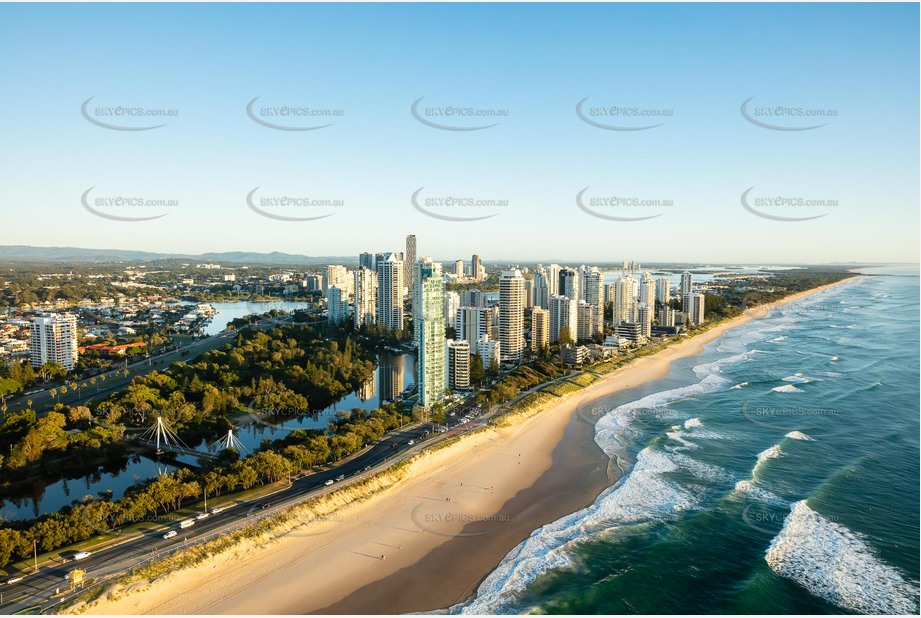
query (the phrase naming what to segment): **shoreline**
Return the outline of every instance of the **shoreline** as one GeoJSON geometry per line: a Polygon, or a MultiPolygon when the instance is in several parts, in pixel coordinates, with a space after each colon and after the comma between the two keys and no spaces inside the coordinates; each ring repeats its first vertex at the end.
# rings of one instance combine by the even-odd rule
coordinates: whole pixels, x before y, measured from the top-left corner
{"type": "Polygon", "coordinates": [[[170,573],[151,583],[132,583],[125,589],[107,592],[96,603],[72,608],[99,614],[168,613],[256,614],[279,613],[399,613],[442,609],[468,599],[504,556],[539,527],[591,504],[613,482],[608,477],[609,460],[594,442],[594,426],[581,419],[576,410],[594,401],[666,376],[673,360],[699,354],[705,346],[731,329],[766,315],[775,305],[789,303],[850,281],[854,277],[794,294],[779,301],[751,309],[690,338],[682,339],[651,355],[636,358],[583,389],[560,398],[549,407],[508,426],[492,427],[413,460],[404,479],[383,490],[333,511],[334,517],[314,518],[285,536],[269,542],[246,541],[193,567],[170,573]],[[394,595],[393,590],[413,590],[412,594],[394,595]]]}

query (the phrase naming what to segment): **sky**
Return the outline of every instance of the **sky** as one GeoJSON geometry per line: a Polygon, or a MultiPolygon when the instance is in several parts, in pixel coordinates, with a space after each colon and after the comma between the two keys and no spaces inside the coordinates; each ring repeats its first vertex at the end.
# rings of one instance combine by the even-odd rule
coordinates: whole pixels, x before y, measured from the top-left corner
{"type": "Polygon", "coordinates": [[[315,256],[402,250],[406,233],[417,235],[419,256],[521,260],[751,263],[918,262],[919,250],[919,6],[910,4],[189,4],[0,4],[0,70],[5,96],[0,97],[0,244],[130,249],[164,252],[277,251],[315,256]],[[119,109],[165,110],[166,116],[120,114],[119,109]]]}

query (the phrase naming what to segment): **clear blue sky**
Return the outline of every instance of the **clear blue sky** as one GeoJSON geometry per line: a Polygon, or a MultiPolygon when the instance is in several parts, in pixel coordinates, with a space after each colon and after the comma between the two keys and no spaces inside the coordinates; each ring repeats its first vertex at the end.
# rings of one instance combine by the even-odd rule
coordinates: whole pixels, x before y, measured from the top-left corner
{"type": "MultiPolygon", "coordinates": [[[[479,253],[486,259],[560,259],[572,263],[616,260],[750,262],[918,261],[919,246],[919,48],[917,4],[593,4],[341,5],[305,4],[0,5],[3,96],[0,100],[0,200],[3,210],[0,244],[59,245],[178,252],[246,250],[338,255],[399,249],[407,232],[419,237],[419,254],[448,260],[479,253]],[[342,109],[333,126],[315,131],[277,131],[248,119],[245,105],[259,95],[258,105],[342,109]],[[179,109],[163,128],[132,132],[103,129],[84,119],[79,108],[91,96],[90,108],[119,105],[179,109]],[[576,116],[576,104],[587,96],[586,106],[627,106],[672,110],[662,126],[642,131],[609,131],[590,126],[576,116]],[[422,107],[452,105],[509,110],[497,126],[479,131],[443,131],[422,124],[409,111],[423,95],[422,107]],[[751,106],[796,106],[838,110],[823,128],[776,132],[743,119],[739,106],[751,96],[751,106]],[[261,216],[247,206],[246,194],[259,186],[258,197],[291,195],[344,200],[341,208],[264,209],[290,215],[335,213],[322,220],[291,222],[261,216]],[[170,213],[153,221],[124,222],[98,217],[81,206],[81,194],[92,186],[91,199],[124,195],[180,200],[175,208],[98,209],[132,215],[170,213]],[[587,186],[591,195],[673,200],[669,208],[593,208],[612,215],[660,214],[655,220],[623,222],[596,218],[577,208],[576,194],[587,186]],[[499,214],[489,220],[456,222],[429,218],[414,208],[409,197],[424,185],[422,197],[459,196],[509,201],[505,208],[428,208],[444,215],[499,214]],[[821,219],[791,222],[761,218],[742,208],[740,196],[752,186],[751,195],[838,200],[834,208],[759,207],[760,211],[783,215],[824,214],[821,219]]],[[[764,119],[787,127],[814,124],[811,119],[764,119]]],[[[621,126],[651,124],[644,119],[597,118],[621,126]]],[[[163,123],[161,119],[117,119],[128,126],[163,123]]],[[[324,119],[294,119],[293,123],[318,124],[324,119]]],[[[482,122],[431,118],[460,125],[482,122]]]]}

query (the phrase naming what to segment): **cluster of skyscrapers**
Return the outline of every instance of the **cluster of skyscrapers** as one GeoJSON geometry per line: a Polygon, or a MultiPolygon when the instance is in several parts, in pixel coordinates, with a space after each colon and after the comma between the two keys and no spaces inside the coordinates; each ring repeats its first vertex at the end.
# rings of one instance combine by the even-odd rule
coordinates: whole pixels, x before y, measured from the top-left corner
{"type": "Polygon", "coordinates": [[[605,308],[609,302],[613,310],[609,340],[639,344],[651,339],[655,327],[673,332],[677,324],[701,324],[704,320],[704,294],[693,288],[691,272],[683,272],[678,290],[681,307],[672,306],[672,294],[669,278],[654,279],[648,271],[635,278],[640,265],[627,261],[621,275],[612,284],[606,284],[603,271],[596,267],[572,267],[538,264],[532,279],[526,279],[519,268],[500,272],[498,302],[488,302],[485,292],[474,289],[461,293],[445,290],[446,280],[485,280],[485,270],[478,255],[472,256],[469,271],[460,260],[451,264],[448,270],[425,255],[416,259],[416,236],[406,238],[406,251],[359,255],[359,268],[351,272],[339,265],[327,265],[323,287],[327,297],[329,321],[339,323],[349,319],[349,304],[355,308],[351,316],[355,327],[376,324],[396,331],[404,328],[404,298],[409,294],[413,321],[413,341],[418,350],[417,379],[420,406],[429,407],[443,398],[448,391],[469,389],[472,357],[477,356],[485,369],[503,362],[517,363],[526,355],[525,314],[530,309],[530,348],[537,353],[555,343],[600,342],[606,334],[605,308]],[[454,338],[445,339],[448,326],[454,329],[454,338]]]}

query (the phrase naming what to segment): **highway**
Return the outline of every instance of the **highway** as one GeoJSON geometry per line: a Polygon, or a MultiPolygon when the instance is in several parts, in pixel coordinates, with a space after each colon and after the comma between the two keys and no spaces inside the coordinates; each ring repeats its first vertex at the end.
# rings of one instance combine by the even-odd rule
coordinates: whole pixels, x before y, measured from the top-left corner
{"type": "MultiPolygon", "coordinates": [[[[488,422],[485,416],[456,426],[448,431],[427,437],[431,424],[423,423],[388,434],[358,454],[345,460],[331,469],[294,478],[289,486],[255,500],[239,502],[195,523],[191,528],[180,529],[177,523],[128,537],[117,545],[102,549],[79,561],[68,559],[66,551],[56,564],[40,566],[37,573],[28,573],[21,582],[0,586],[3,598],[0,611],[7,614],[37,607],[47,610],[60,602],[80,593],[64,594],[52,599],[56,590],[69,591],[70,583],[64,579],[74,567],[86,571],[86,578],[94,580],[126,572],[165,552],[243,528],[259,519],[339,488],[341,483],[360,480],[384,469],[396,459],[408,457],[426,447],[479,427],[488,422]],[[177,530],[178,535],[166,541],[162,535],[169,530],[177,530]],[[327,486],[326,482],[344,474],[346,480],[327,486]]],[[[468,403],[462,409],[471,409],[468,403]]]]}

